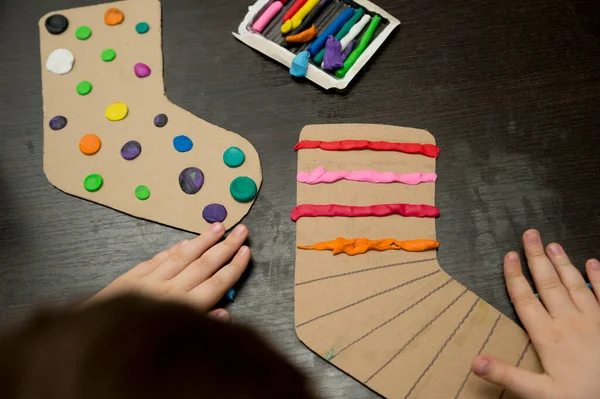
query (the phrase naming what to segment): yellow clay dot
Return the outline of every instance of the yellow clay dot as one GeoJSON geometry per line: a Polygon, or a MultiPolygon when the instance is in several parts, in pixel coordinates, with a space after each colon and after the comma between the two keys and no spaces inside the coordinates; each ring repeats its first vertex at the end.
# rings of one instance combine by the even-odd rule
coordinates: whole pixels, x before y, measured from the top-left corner
{"type": "Polygon", "coordinates": [[[105,114],[107,119],[114,121],[119,121],[124,119],[128,114],[128,108],[126,104],[121,102],[117,102],[119,103],[114,103],[107,107],[105,114]]]}

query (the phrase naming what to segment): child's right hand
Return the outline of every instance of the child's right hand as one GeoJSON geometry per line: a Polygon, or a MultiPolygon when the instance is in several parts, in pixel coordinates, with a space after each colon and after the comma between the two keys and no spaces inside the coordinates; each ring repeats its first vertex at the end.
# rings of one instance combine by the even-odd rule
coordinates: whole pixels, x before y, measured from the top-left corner
{"type": "Polygon", "coordinates": [[[588,288],[581,274],[572,264],[560,245],[553,243],[544,250],[539,233],[535,230],[528,230],[523,237],[527,261],[541,299],[537,298],[522,272],[518,254],[512,251],[505,256],[504,271],[508,291],[518,314],[530,336],[531,340],[541,359],[545,374],[538,374],[510,365],[499,359],[488,356],[478,356],[473,363],[473,372],[486,380],[500,385],[522,398],[559,399],[600,399],[600,261],[592,259],[586,263],[587,274],[594,290],[588,288]]]}

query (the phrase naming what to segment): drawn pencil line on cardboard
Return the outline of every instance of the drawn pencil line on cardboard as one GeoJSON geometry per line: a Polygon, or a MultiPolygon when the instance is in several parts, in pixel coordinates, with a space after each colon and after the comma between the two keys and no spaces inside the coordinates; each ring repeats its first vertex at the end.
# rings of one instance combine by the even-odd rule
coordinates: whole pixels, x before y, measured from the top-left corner
{"type": "Polygon", "coordinates": [[[367,337],[376,331],[382,328],[397,318],[411,310],[431,296],[446,286],[451,282],[455,280],[450,278],[434,289],[429,292],[424,296],[420,298],[415,302],[384,322],[372,329],[338,351],[334,356],[338,356],[342,353],[349,348],[367,337]]]}
{"type": "Polygon", "coordinates": [[[409,397],[420,382],[427,373],[456,334],[464,324],[469,317],[472,313],[475,307],[480,300],[480,298],[477,298],[468,311],[438,351],[434,357],[430,362],[425,369],[417,379],[411,388],[406,395],[405,399],[409,397]]]}
{"type": "MultiPolygon", "coordinates": [[[[491,389],[472,375],[464,378],[473,358],[465,353],[476,355],[495,321],[499,320],[483,350],[491,355],[510,357],[513,364],[521,354],[523,359],[521,367],[537,372],[544,372],[533,348],[521,352],[527,341],[527,335],[521,327],[509,320],[498,319],[501,313],[478,298],[478,306],[438,355],[433,355],[450,335],[477,296],[454,280],[401,316],[390,322],[386,322],[451,277],[440,266],[434,253],[422,256],[434,259],[417,263],[418,267],[395,267],[390,265],[414,261],[415,254],[402,251],[371,251],[353,256],[334,257],[325,253],[296,249],[296,290],[295,295],[296,325],[328,310],[328,304],[337,303],[332,308],[361,299],[392,285],[414,278],[417,273],[444,272],[391,294],[382,296],[308,326],[297,326],[296,332],[301,341],[331,364],[341,369],[384,397],[397,398],[424,396],[439,399],[453,399],[458,391],[460,399],[497,399],[501,389],[491,389]],[[356,277],[341,280],[329,275],[356,273],[356,277]],[[429,348],[431,353],[424,357],[421,348],[429,348]],[[433,382],[444,380],[443,388],[433,382]],[[316,284],[301,284],[309,281],[320,282],[316,284]],[[364,273],[371,268],[375,273],[364,273]],[[438,342],[432,348],[431,340],[438,342]]],[[[344,151],[344,140],[356,147],[367,139],[371,142],[427,144],[438,151],[434,137],[424,130],[389,126],[348,124],[307,126],[300,134],[299,143],[339,143],[333,148],[319,148],[330,144],[310,145],[298,153],[298,171],[314,170],[317,165],[332,171],[383,170],[400,174],[413,172],[436,173],[436,157],[368,149],[344,151]]],[[[419,237],[435,238],[436,219],[396,216],[369,217],[363,214],[346,217],[342,214],[333,214],[328,217],[306,217],[297,224],[296,245],[327,241],[334,237],[394,237],[398,240],[413,240],[419,237]]],[[[435,183],[411,186],[399,183],[374,184],[369,182],[337,182],[326,184],[309,185],[297,181],[297,204],[326,204],[341,201],[350,207],[372,204],[413,203],[435,206],[435,183]]]]}
{"type": "Polygon", "coordinates": [[[309,280],[304,282],[296,283],[295,286],[299,286],[330,279],[353,275],[371,271],[379,270],[387,268],[423,263],[430,261],[436,260],[436,258],[430,258],[428,259],[417,260],[413,261],[396,263],[379,266],[343,273],[338,274],[309,280]]]}
{"type": "MultiPolygon", "coordinates": [[[[494,332],[501,318],[501,314],[498,314],[494,324],[493,325],[481,346],[478,352],[479,356],[485,348],[494,332]]],[[[472,374],[471,368],[469,368],[469,370],[466,375],[461,385],[454,398],[454,399],[458,399],[459,396],[463,390],[469,378],[472,374]]]]}
{"type": "Polygon", "coordinates": [[[318,316],[301,323],[295,327],[299,328],[320,319],[331,315],[350,308],[364,302],[382,295],[384,295],[411,284],[422,280],[432,276],[440,272],[440,269],[435,271],[402,283],[393,287],[387,289],[376,293],[361,299],[357,301],[337,309],[318,316]]]}
{"type": "Polygon", "coordinates": [[[451,302],[441,311],[433,318],[426,324],[414,335],[410,339],[386,362],[363,382],[367,383],[371,380],[384,369],[403,352],[403,350],[407,347],[424,331],[436,321],[454,305],[469,291],[465,289],[451,302]]]}

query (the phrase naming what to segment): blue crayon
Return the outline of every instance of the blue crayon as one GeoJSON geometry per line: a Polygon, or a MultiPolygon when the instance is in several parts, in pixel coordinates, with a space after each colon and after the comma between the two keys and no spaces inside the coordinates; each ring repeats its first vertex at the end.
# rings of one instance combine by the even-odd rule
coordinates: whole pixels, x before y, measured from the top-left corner
{"type": "Polygon", "coordinates": [[[233,302],[236,295],[236,292],[234,288],[229,289],[225,295],[225,297],[228,301],[233,302]]]}
{"type": "Polygon", "coordinates": [[[307,50],[310,54],[311,58],[316,56],[325,46],[328,37],[331,36],[336,35],[346,22],[354,15],[355,11],[353,8],[348,8],[338,15],[338,16],[318,37],[308,48],[307,50]]]}

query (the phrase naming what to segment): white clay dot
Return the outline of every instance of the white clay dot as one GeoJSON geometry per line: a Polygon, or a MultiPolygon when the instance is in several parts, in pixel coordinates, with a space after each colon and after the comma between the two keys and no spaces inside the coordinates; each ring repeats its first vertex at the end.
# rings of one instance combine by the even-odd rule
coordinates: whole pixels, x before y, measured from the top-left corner
{"type": "Polygon", "coordinates": [[[72,70],[74,62],[74,56],[69,50],[65,49],[55,49],[49,56],[47,60],[46,67],[48,71],[61,75],[69,73],[72,70]]]}

